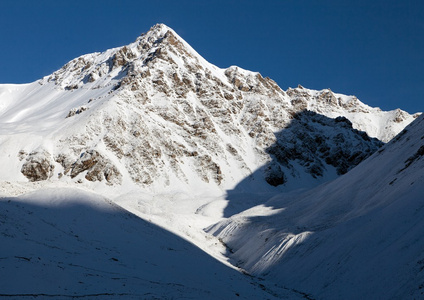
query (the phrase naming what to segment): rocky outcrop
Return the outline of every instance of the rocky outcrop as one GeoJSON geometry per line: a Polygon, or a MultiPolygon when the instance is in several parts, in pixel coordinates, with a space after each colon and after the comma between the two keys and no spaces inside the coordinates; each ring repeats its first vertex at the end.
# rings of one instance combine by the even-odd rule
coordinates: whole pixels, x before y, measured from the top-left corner
{"type": "Polygon", "coordinates": [[[78,108],[74,108],[70,110],[66,117],[67,118],[77,115],[89,109],[85,106],[82,106],[78,108]]]}
{"type": "MultiPolygon", "coordinates": [[[[51,154],[47,151],[43,149],[39,149],[32,152],[27,156],[25,161],[22,166],[21,173],[31,181],[33,182],[46,180],[52,177],[54,172],[54,163],[51,154]]],[[[23,150],[19,153],[25,153],[23,150]]]]}
{"type": "Polygon", "coordinates": [[[264,169],[265,179],[267,183],[273,186],[277,186],[285,184],[287,182],[287,178],[282,168],[276,161],[268,163],[264,169]]]}
{"type": "Polygon", "coordinates": [[[89,181],[101,181],[105,180],[108,184],[119,184],[122,180],[122,176],[118,169],[111,163],[111,161],[102,156],[98,151],[94,150],[89,150],[81,154],[80,158],[69,167],[65,160],[62,160],[63,166],[67,171],[65,175],[70,171],[70,177],[73,178],[77,177],[80,173],[86,172],[85,178],[89,181]]]}
{"type": "Polygon", "coordinates": [[[308,111],[296,114],[288,127],[276,134],[277,142],[266,150],[273,159],[266,169],[266,174],[273,174],[272,176],[267,175],[267,182],[273,185],[276,185],[285,183],[283,170],[279,170],[278,165],[287,170],[294,170],[294,163],[301,165],[305,171],[315,178],[323,176],[329,166],[334,167],[339,175],[344,174],[375,152],[383,143],[377,139],[368,137],[366,133],[352,128],[352,124],[348,119],[341,117],[333,119],[308,111]]]}

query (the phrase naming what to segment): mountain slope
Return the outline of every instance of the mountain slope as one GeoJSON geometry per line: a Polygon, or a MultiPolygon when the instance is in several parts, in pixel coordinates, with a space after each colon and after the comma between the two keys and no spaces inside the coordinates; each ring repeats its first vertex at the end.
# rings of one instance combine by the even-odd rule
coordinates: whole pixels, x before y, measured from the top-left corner
{"type": "MultiPolygon", "coordinates": [[[[0,270],[3,275],[0,284],[0,295],[17,298],[31,297],[50,298],[84,298],[117,299],[123,297],[127,299],[173,299],[177,298],[228,299],[277,298],[266,291],[250,278],[210,257],[191,244],[146,221],[142,220],[113,204],[108,199],[80,190],[70,188],[40,191],[16,198],[4,198],[0,200],[1,213],[0,239],[2,246],[0,250],[0,270]]],[[[281,290],[278,295],[301,299],[294,293],[281,290]]]]}
{"type": "Polygon", "coordinates": [[[394,139],[368,159],[346,174],[333,181],[301,194],[282,194],[274,197],[264,204],[250,209],[210,227],[208,231],[224,241],[232,250],[231,258],[240,266],[255,274],[277,282],[282,282],[310,294],[316,299],[401,298],[421,299],[424,284],[423,261],[424,212],[423,208],[424,182],[424,117],[421,116],[394,139]]]}
{"type": "MultiPolygon", "coordinates": [[[[1,158],[7,172],[0,173],[2,180],[51,180],[89,182],[105,182],[111,185],[137,185],[151,191],[172,191],[178,189],[193,192],[212,190],[219,193],[229,189],[272,159],[266,149],[277,141],[275,133],[285,129],[297,114],[307,110],[332,118],[344,116],[351,120],[352,126],[384,141],[388,140],[415,118],[402,111],[383,112],[365,105],[354,97],[335,94],[329,90],[313,91],[300,87],[284,92],[270,79],[237,67],[220,69],[207,62],[170,28],[159,23],[128,46],[82,56],[69,62],[59,70],[37,82],[26,85],[0,86],[1,158]]],[[[307,169],[299,166],[294,173],[310,175],[307,169]]],[[[332,173],[331,165],[322,167],[323,175],[332,173]]],[[[255,173],[262,182],[267,174],[255,173]]]]}

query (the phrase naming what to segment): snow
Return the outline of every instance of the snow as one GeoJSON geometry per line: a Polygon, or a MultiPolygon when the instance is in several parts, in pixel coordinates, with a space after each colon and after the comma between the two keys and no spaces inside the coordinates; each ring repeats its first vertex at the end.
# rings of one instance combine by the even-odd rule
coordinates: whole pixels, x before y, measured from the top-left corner
{"type": "Polygon", "coordinates": [[[283,282],[318,299],[399,298],[422,298],[421,288],[424,277],[422,273],[423,223],[424,177],[422,173],[424,165],[424,148],[423,139],[424,117],[421,116],[400,135],[368,159],[346,174],[333,181],[302,193],[280,194],[269,199],[265,204],[243,212],[209,227],[208,231],[223,240],[235,253],[229,256],[235,261],[240,262],[239,266],[254,274],[263,276],[270,281],[283,282]],[[270,216],[263,216],[264,206],[270,216]]]}
{"type": "Polygon", "coordinates": [[[56,188],[39,191],[15,198],[1,198],[1,236],[0,265],[1,273],[9,275],[2,277],[0,284],[1,296],[20,297],[26,296],[41,297],[92,297],[96,295],[111,299],[123,297],[130,299],[180,298],[227,299],[278,298],[263,291],[259,283],[234,269],[225,266],[203,252],[192,244],[122,209],[103,197],[77,189],[56,188]]]}
{"type": "Polygon", "coordinates": [[[374,137],[384,142],[388,142],[406,126],[416,118],[419,114],[411,115],[399,109],[388,111],[383,111],[377,107],[371,107],[358,100],[355,96],[351,96],[335,93],[328,89],[317,91],[301,87],[294,90],[306,93],[312,98],[308,102],[308,109],[325,115],[332,118],[343,116],[349,119],[353,124],[353,128],[366,132],[370,137],[374,137]],[[328,102],[324,102],[320,101],[320,97],[331,92],[334,97],[332,100],[338,103],[328,111],[328,102]]]}
{"type": "MultiPolygon", "coordinates": [[[[54,73],[36,82],[23,85],[0,85],[0,231],[0,266],[2,274],[11,274],[0,282],[0,295],[62,297],[147,298],[244,299],[303,298],[306,292],[319,296],[322,273],[312,271],[317,288],[304,284],[302,273],[307,267],[289,269],[296,275],[291,279],[276,270],[294,250],[314,240],[329,242],[331,249],[341,248],[338,244],[352,229],[351,225],[333,235],[318,236],[316,226],[334,226],[352,221],[389,202],[374,197],[370,203],[359,200],[387,186],[374,185],[373,180],[383,173],[392,182],[391,164],[376,163],[361,173],[355,169],[331,183],[338,175],[334,167],[326,165],[322,177],[313,178],[299,161],[291,161],[293,179],[284,186],[274,187],[264,181],[263,168],[272,158],[265,151],[276,142],[278,133],[284,131],[294,115],[303,111],[292,102],[300,99],[308,109],[328,118],[346,116],[355,128],[364,130],[370,135],[388,141],[416,117],[400,111],[385,112],[368,106],[351,96],[298,88],[285,92],[259,74],[233,66],[227,69],[220,69],[205,60],[168,26],[159,23],[129,46],[81,56],[54,73]],[[70,167],[91,150],[97,151],[105,163],[113,165],[120,174],[119,183],[86,180],[88,169],[72,178],[59,158],[63,156],[70,167]],[[20,170],[31,153],[46,153],[54,169],[53,176],[45,181],[29,182],[20,170]],[[286,231],[280,217],[285,216],[292,231],[286,231]],[[244,275],[245,270],[265,277],[264,282],[260,278],[244,275]],[[167,35],[172,34],[182,47],[175,46],[167,35]],[[220,233],[218,237],[205,232],[204,228],[220,233]],[[329,104],[324,96],[341,100],[329,104]],[[243,269],[236,268],[239,259],[244,260],[243,269]],[[237,251],[233,256],[226,244],[237,251]],[[174,84],[174,74],[181,82],[174,84]]],[[[402,197],[406,185],[399,177],[393,185],[401,185],[397,197],[405,201],[418,195],[421,175],[414,173],[416,184],[402,197]]],[[[326,291],[325,297],[345,284],[335,284],[326,291]]],[[[301,264],[307,253],[287,263],[301,264]]],[[[376,223],[363,223],[368,226],[389,222],[383,217],[376,223]]],[[[386,159],[400,165],[394,154],[386,159]]],[[[361,239],[358,233],[347,246],[361,239]]],[[[339,255],[351,253],[343,246],[339,255]]],[[[387,196],[395,203],[394,193],[387,196]]],[[[324,133],[331,137],[331,128],[324,133]]],[[[346,136],[353,136],[348,128],[346,136]]]]}

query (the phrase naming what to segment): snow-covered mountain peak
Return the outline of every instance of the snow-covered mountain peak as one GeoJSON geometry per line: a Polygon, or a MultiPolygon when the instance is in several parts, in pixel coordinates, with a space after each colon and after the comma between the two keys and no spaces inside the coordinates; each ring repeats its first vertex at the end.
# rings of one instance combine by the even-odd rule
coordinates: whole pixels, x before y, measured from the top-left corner
{"type": "Polygon", "coordinates": [[[156,25],[152,26],[148,32],[147,33],[143,33],[136,39],[138,40],[147,35],[155,36],[158,38],[166,34],[166,32],[171,31],[175,33],[176,34],[173,30],[173,29],[162,23],[157,23],[156,25]]]}
{"type": "Polygon", "coordinates": [[[160,23],[128,45],[78,57],[39,82],[19,87],[0,86],[0,95],[6,95],[2,101],[0,122],[4,124],[1,134],[8,137],[10,133],[26,135],[19,142],[9,137],[2,142],[12,144],[12,148],[4,147],[4,157],[16,157],[16,162],[7,161],[19,179],[44,180],[106,181],[110,184],[127,182],[158,190],[180,188],[197,189],[212,188],[221,192],[226,189],[231,189],[246,178],[266,179],[271,175],[269,182],[281,184],[284,180],[273,180],[284,168],[286,179],[317,184],[313,176],[328,179],[337,176],[335,168],[349,169],[374,151],[379,144],[363,138],[363,133],[352,131],[352,127],[384,141],[388,141],[414,118],[403,111],[386,112],[367,106],[354,97],[334,93],[330,90],[314,91],[301,86],[283,91],[272,79],[236,66],[221,69],[209,63],[174,31],[160,23]],[[288,140],[291,148],[307,144],[310,139],[336,140],[319,154],[316,148],[302,156],[293,152],[288,163],[284,158],[276,165],[269,165],[275,155],[287,153],[280,138],[288,140]],[[356,155],[345,167],[334,164],[335,154],[349,159],[354,153],[347,149],[353,140],[360,147],[354,151],[364,151],[366,155],[356,155]],[[353,126],[331,120],[341,116],[347,118],[353,126]],[[329,134],[334,127],[339,137],[329,134]],[[319,173],[309,171],[319,166],[319,173]],[[314,180],[298,180],[306,177],[314,180]]]}
{"type": "Polygon", "coordinates": [[[95,53],[82,56],[73,60],[47,78],[43,82],[53,82],[60,88],[67,90],[74,90],[79,88],[90,89],[104,89],[109,93],[119,89],[127,96],[135,93],[149,99],[154,94],[160,94],[166,97],[186,98],[190,91],[198,97],[204,97],[221,99],[226,98],[246,99],[254,93],[271,98],[278,98],[285,111],[292,114],[304,110],[310,110],[333,118],[344,116],[351,120],[355,129],[365,131],[372,137],[376,137],[384,142],[388,141],[415,118],[404,111],[398,110],[387,112],[382,111],[378,108],[373,108],[361,102],[354,96],[348,96],[334,93],[329,89],[318,91],[312,90],[299,86],[293,89],[289,88],[286,93],[271,79],[262,77],[259,73],[248,71],[236,66],[232,66],[226,69],[221,69],[209,63],[172,29],[163,24],[157,24],[146,33],[138,37],[135,42],[125,46],[108,50],[102,53],[95,53]]]}
{"type": "MultiPolygon", "coordinates": [[[[179,68],[189,65],[192,70],[207,68],[217,72],[219,69],[207,62],[187,43],[174,31],[170,28],[163,24],[157,24],[148,31],[137,38],[135,42],[125,46],[111,49],[101,53],[94,53],[81,56],[71,61],[55,72],[51,75],[44,78],[41,83],[53,82],[58,86],[66,90],[73,90],[78,88],[95,89],[107,87],[110,89],[115,89],[119,88],[124,78],[126,84],[136,74],[143,74],[148,77],[148,70],[153,69],[157,63],[157,68],[162,69],[164,64],[179,68]]],[[[221,76],[223,79],[223,71],[221,71],[221,76]]]]}

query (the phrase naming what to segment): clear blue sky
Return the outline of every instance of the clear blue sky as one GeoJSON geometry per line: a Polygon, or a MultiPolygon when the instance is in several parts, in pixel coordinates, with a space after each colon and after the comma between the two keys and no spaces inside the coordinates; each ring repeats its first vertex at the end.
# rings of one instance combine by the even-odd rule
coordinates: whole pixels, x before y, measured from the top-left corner
{"type": "Polygon", "coordinates": [[[330,88],[336,92],[355,95],[367,104],[387,110],[399,107],[411,113],[424,110],[424,0],[383,1],[379,0],[325,1],[312,0],[210,1],[166,1],[52,0],[0,0],[0,35],[1,39],[0,56],[0,83],[21,83],[34,81],[53,72],[72,59],[80,55],[128,44],[156,23],[164,23],[171,27],[209,61],[220,67],[236,65],[249,70],[256,71],[275,80],[284,89],[300,84],[308,88],[317,89],[330,88]]]}

